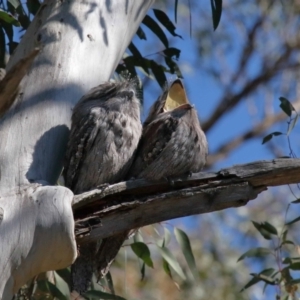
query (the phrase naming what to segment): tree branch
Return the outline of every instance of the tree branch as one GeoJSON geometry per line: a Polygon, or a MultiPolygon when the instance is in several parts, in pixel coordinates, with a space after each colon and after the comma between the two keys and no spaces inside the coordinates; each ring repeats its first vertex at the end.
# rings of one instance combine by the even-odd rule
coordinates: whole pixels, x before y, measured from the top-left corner
{"type": "MultiPolygon", "coordinates": [[[[278,114],[267,115],[261,122],[255,125],[250,129],[240,135],[225,143],[219,146],[217,150],[213,153],[210,153],[207,160],[206,167],[210,167],[218,161],[225,158],[234,150],[246,141],[255,138],[259,137],[267,130],[272,126],[277,123],[287,119],[287,115],[283,112],[279,112],[278,114]]],[[[292,104],[297,112],[300,108],[300,100],[296,100],[292,104]]]]}
{"type": "Polygon", "coordinates": [[[123,182],[109,186],[103,186],[98,189],[74,197],[73,207],[76,223],[76,235],[78,243],[83,243],[114,235],[123,231],[175,218],[216,211],[227,208],[246,205],[248,201],[256,198],[260,192],[266,190],[268,186],[275,186],[296,183],[300,182],[300,159],[277,159],[269,161],[259,161],[247,164],[234,166],[227,169],[223,169],[216,173],[197,173],[188,178],[175,179],[172,186],[167,181],[151,182],[142,179],[123,182]]]}
{"type": "Polygon", "coordinates": [[[260,86],[273,79],[278,73],[284,69],[292,68],[299,65],[288,65],[287,63],[293,52],[291,46],[285,45],[284,51],[276,61],[271,63],[264,62],[261,68],[261,72],[257,76],[250,80],[243,86],[239,92],[235,93],[232,92],[232,84],[230,84],[230,88],[226,90],[224,96],[219,100],[215,110],[213,111],[211,115],[206,121],[202,123],[202,129],[206,132],[210,130],[225,114],[231,110],[243,99],[249,95],[254,91],[260,86]]]}

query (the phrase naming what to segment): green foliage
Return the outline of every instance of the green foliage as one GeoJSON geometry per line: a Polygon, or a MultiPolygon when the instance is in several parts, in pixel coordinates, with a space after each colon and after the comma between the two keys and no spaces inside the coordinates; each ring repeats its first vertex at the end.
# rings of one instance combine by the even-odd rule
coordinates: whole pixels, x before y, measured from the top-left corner
{"type": "Polygon", "coordinates": [[[164,247],[159,247],[160,252],[163,258],[167,263],[181,278],[181,279],[186,280],[186,277],[181,267],[176,259],[169,249],[164,247]]]}
{"type": "Polygon", "coordinates": [[[141,242],[136,242],[132,244],[131,243],[131,248],[136,255],[148,266],[152,268],[153,268],[153,262],[151,258],[150,251],[148,247],[145,243],[141,242]]]}
{"type": "Polygon", "coordinates": [[[255,227],[260,233],[264,238],[269,240],[273,237],[270,235],[277,235],[278,233],[275,227],[269,223],[267,222],[258,223],[254,221],[252,221],[252,222],[255,227]]]}
{"type": "Polygon", "coordinates": [[[167,49],[169,47],[169,43],[167,37],[164,32],[155,20],[148,15],[147,14],[142,22],[142,23],[150,29],[160,40],[167,49]]]}
{"type": "Polygon", "coordinates": [[[64,295],[63,291],[59,289],[59,287],[62,288],[62,286],[61,282],[54,284],[46,280],[40,280],[36,282],[37,286],[37,290],[41,290],[39,291],[43,292],[43,296],[40,298],[38,297],[37,299],[43,299],[44,296],[45,298],[45,294],[48,294],[54,297],[55,298],[62,300],[66,300],[69,298],[65,295],[64,295]]]}
{"type": "MultiPolygon", "coordinates": [[[[288,246],[295,246],[294,242],[287,239],[289,229],[289,225],[293,224],[300,220],[300,216],[291,221],[284,224],[280,234],[279,233],[275,226],[266,221],[261,223],[259,223],[252,221],[255,228],[270,244],[266,247],[259,247],[250,249],[239,258],[238,262],[247,258],[262,258],[266,257],[274,259],[272,267],[265,269],[258,273],[249,273],[252,277],[248,283],[244,285],[241,291],[243,291],[260,282],[265,282],[264,291],[267,286],[275,286],[276,290],[281,292],[276,292],[276,299],[285,299],[280,296],[285,293],[288,298],[294,296],[300,282],[300,278],[294,278],[295,272],[300,271],[300,257],[290,257],[286,255],[290,252],[288,246]],[[284,286],[284,293],[282,290],[284,286]]],[[[288,212],[290,205],[288,205],[287,212],[288,212]]],[[[293,203],[300,203],[298,201],[293,203]]]]}
{"type": "Polygon", "coordinates": [[[278,136],[284,134],[280,132],[274,132],[270,134],[269,134],[263,138],[262,144],[263,144],[269,141],[274,137],[272,136],[278,136]]]}
{"type": "Polygon", "coordinates": [[[281,109],[290,117],[291,117],[293,111],[295,111],[295,110],[291,103],[290,102],[290,101],[283,97],[280,97],[279,99],[281,103],[280,106],[281,109]]]}
{"type": "Polygon", "coordinates": [[[153,9],[155,16],[160,23],[168,30],[170,34],[176,37],[178,37],[182,38],[183,37],[175,33],[176,28],[169,18],[166,14],[166,13],[162,11],[157,9],[153,9]]]}
{"type": "Polygon", "coordinates": [[[179,244],[181,248],[181,250],[190,269],[193,275],[195,280],[199,278],[195,260],[192,250],[191,246],[190,241],[187,234],[183,231],[181,229],[175,228],[174,231],[176,239],[179,244]]]}
{"type": "Polygon", "coordinates": [[[221,18],[222,10],[222,0],[211,0],[211,5],[213,21],[213,25],[215,30],[216,30],[219,24],[221,18]]]}
{"type": "MultiPolygon", "coordinates": [[[[299,115],[293,106],[290,102],[290,101],[283,97],[281,97],[279,98],[280,102],[280,107],[285,114],[289,117],[287,133],[284,135],[289,136],[292,131],[297,123],[299,118],[299,115]],[[294,111],[294,115],[293,117],[293,113],[294,111]]],[[[263,144],[269,141],[275,136],[283,135],[284,133],[276,131],[276,132],[271,133],[264,137],[262,141],[262,145],[263,144]]]]}
{"type": "Polygon", "coordinates": [[[262,281],[268,284],[273,285],[278,284],[277,279],[272,278],[278,274],[275,269],[271,268],[263,270],[259,273],[251,273],[250,275],[254,277],[242,288],[241,292],[245,290],[251,286],[261,281],[262,281]]]}
{"type": "Polygon", "coordinates": [[[19,22],[15,17],[8,13],[3,10],[0,9],[0,21],[4,22],[10,25],[13,25],[18,27],[21,26],[19,22]]]}
{"type": "Polygon", "coordinates": [[[271,252],[269,248],[259,247],[255,248],[253,248],[244,253],[243,255],[239,257],[237,261],[240,261],[246,258],[255,257],[260,257],[271,254],[271,252]]]}

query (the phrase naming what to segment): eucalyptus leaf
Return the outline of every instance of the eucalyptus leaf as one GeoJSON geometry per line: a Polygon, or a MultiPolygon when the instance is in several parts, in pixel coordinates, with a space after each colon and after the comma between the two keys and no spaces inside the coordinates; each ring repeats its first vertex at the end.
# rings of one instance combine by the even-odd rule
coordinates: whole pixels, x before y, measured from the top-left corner
{"type": "Polygon", "coordinates": [[[170,73],[172,74],[176,74],[178,78],[183,78],[183,76],[179,68],[179,67],[176,62],[174,62],[171,58],[167,57],[165,57],[165,61],[167,65],[170,69],[170,73]]]}
{"type": "Polygon", "coordinates": [[[173,270],[184,280],[186,280],[186,277],[183,271],[178,262],[173,255],[169,250],[168,248],[162,247],[158,247],[159,250],[162,256],[173,270]]]}
{"type": "Polygon", "coordinates": [[[219,24],[221,18],[222,10],[222,0],[211,0],[211,6],[212,12],[213,24],[214,30],[216,30],[219,24]]]}
{"type": "Polygon", "coordinates": [[[67,300],[71,298],[69,296],[65,296],[61,290],[55,285],[48,281],[47,283],[49,290],[50,294],[54,297],[60,300],[67,300]]]}
{"type": "Polygon", "coordinates": [[[27,0],[26,4],[27,4],[28,11],[33,15],[35,16],[40,7],[41,3],[40,4],[39,0],[27,0]]]}
{"type": "Polygon", "coordinates": [[[148,266],[152,268],[153,268],[153,262],[151,258],[150,251],[148,247],[145,243],[141,242],[136,242],[131,244],[131,248],[136,255],[148,266]]]}
{"type": "Polygon", "coordinates": [[[63,269],[55,271],[55,273],[57,273],[70,287],[71,281],[71,275],[70,268],[66,268],[64,269],[63,269]]]}
{"type": "Polygon", "coordinates": [[[143,28],[139,27],[136,34],[137,34],[138,37],[142,40],[147,40],[147,38],[145,32],[141,29],[143,28]]]}
{"type": "Polygon", "coordinates": [[[143,241],[143,236],[141,234],[139,230],[138,230],[134,236],[133,238],[134,242],[143,242],[144,240],[143,241]]]}
{"type": "Polygon", "coordinates": [[[143,281],[145,277],[145,264],[143,261],[141,269],[141,280],[143,281]]]}
{"type": "Polygon", "coordinates": [[[255,227],[260,233],[264,238],[270,240],[272,238],[271,235],[277,235],[278,233],[275,227],[268,222],[256,223],[258,222],[253,221],[252,222],[255,227]]]}
{"type": "Polygon", "coordinates": [[[108,271],[105,277],[109,290],[113,295],[115,295],[115,291],[112,277],[110,271],[108,271]]]}
{"type": "Polygon", "coordinates": [[[273,136],[278,136],[284,134],[280,132],[275,131],[277,132],[274,132],[270,134],[269,134],[263,138],[262,144],[263,144],[271,140],[273,136]]]}
{"type": "Polygon", "coordinates": [[[176,37],[180,37],[182,40],[182,36],[179,35],[175,33],[176,28],[174,24],[173,24],[169,18],[166,13],[161,10],[155,9],[153,9],[155,17],[159,20],[159,21],[171,34],[172,35],[176,37]]]}
{"type": "Polygon", "coordinates": [[[181,52],[182,51],[178,49],[173,47],[169,47],[171,48],[168,48],[164,50],[163,51],[163,52],[166,56],[170,58],[175,57],[176,60],[178,60],[181,52]]]}
{"type": "Polygon", "coordinates": [[[292,105],[289,100],[284,97],[280,97],[279,99],[281,103],[280,102],[280,107],[290,118],[292,114],[292,111],[295,111],[294,107],[292,105]]]}
{"type": "Polygon", "coordinates": [[[21,2],[18,0],[8,0],[7,2],[13,7],[16,9],[21,5],[21,2]]]}
{"type": "Polygon", "coordinates": [[[296,263],[291,263],[288,267],[289,269],[296,270],[300,270],[300,262],[294,262],[296,263]]]}
{"type": "Polygon", "coordinates": [[[244,259],[244,258],[255,257],[260,257],[268,255],[272,253],[270,249],[262,247],[256,247],[258,248],[253,248],[244,253],[242,256],[241,255],[237,261],[240,261],[244,259]]]}
{"type": "Polygon", "coordinates": [[[249,274],[253,276],[253,278],[242,288],[241,292],[253,285],[261,281],[265,281],[266,284],[273,284],[276,280],[269,276],[271,276],[278,273],[272,268],[268,268],[270,269],[266,269],[257,274],[258,273],[255,273],[249,274]]]}
{"type": "Polygon", "coordinates": [[[173,279],[172,276],[171,270],[169,265],[165,259],[163,259],[163,268],[166,274],[172,279],[173,279]]]}
{"type": "Polygon", "coordinates": [[[191,246],[189,238],[185,232],[180,229],[176,228],[175,227],[174,231],[176,239],[178,242],[181,248],[181,250],[190,269],[195,279],[196,279],[200,276],[198,276],[198,271],[197,269],[195,260],[191,246]]]}
{"type": "Polygon", "coordinates": [[[164,71],[164,70],[162,66],[157,64],[154,60],[151,60],[151,69],[154,76],[157,81],[161,87],[161,88],[165,88],[164,87],[167,81],[164,71]]]}
{"type": "Polygon", "coordinates": [[[59,273],[54,271],[54,276],[57,289],[68,299],[70,298],[70,289],[68,284],[59,274],[59,273]]]}
{"type": "Polygon", "coordinates": [[[13,25],[17,27],[21,26],[18,20],[12,15],[4,11],[5,10],[0,9],[0,20],[4,21],[5,23],[13,25]]]}
{"type": "Polygon", "coordinates": [[[178,4],[178,0],[175,0],[174,11],[174,17],[176,23],[177,21],[177,14],[178,4]]]}
{"type": "Polygon", "coordinates": [[[166,48],[170,47],[169,46],[169,43],[167,38],[165,34],[161,28],[154,19],[147,15],[146,15],[142,22],[145,25],[159,38],[166,48]]]}
{"type": "Polygon", "coordinates": [[[171,240],[171,234],[170,230],[166,227],[164,227],[164,247],[168,246],[171,240]]]}

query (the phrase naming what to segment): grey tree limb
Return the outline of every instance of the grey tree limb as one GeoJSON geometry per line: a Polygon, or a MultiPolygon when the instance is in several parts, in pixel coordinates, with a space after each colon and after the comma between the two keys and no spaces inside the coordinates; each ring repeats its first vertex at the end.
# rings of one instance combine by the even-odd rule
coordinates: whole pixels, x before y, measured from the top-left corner
{"type": "Polygon", "coordinates": [[[74,197],[73,204],[76,226],[76,238],[79,243],[84,243],[117,234],[123,231],[180,217],[211,212],[232,207],[237,207],[245,205],[251,200],[256,199],[258,195],[269,187],[296,183],[300,182],[300,159],[281,158],[267,161],[258,161],[221,170],[215,173],[197,173],[188,178],[175,179],[172,187],[167,181],[151,182],[144,180],[132,180],[108,186],[103,186],[98,189],[74,197]]]}

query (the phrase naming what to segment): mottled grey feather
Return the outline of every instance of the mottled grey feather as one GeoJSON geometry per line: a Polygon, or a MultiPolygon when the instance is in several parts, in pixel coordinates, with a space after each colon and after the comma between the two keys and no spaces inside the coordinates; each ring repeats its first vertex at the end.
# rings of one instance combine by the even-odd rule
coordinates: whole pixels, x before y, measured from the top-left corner
{"type": "MultiPolygon", "coordinates": [[[[196,110],[190,104],[185,104],[169,112],[163,112],[156,115],[152,115],[148,124],[144,125],[143,134],[137,152],[135,160],[129,172],[128,177],[143,178],[150,180],[158,180],[167,177],[178,176],[192,172],[199,172],[205,164],[208,151],[208,145],[205,135],[200,126],[196,110]]],[[[159,103],[166,99],[158,99],[154,106],[159,107],[159,103]]]]}
{"type": "MultiPolygon", "coordinates": [[[[63,173],[65,181],[65,185],[77,194],[93,189],[105,183],[114,183],[124,179],[133,161],[134,156],[142,131],[142,126],[140,120],[140,102],[136,96],[136,92],[132,81],[124,81],[115,83],[109,82],[100,85],[92,90],[82,98],[74,108],[72,116],[72,123],[68,147],[65,160],[63,173]]],[[[72,266],[72,288],[81,293],[85,292],[89,286],[93,272],[96,266],[95,258],[96,248],[96,243],[83,245],[80,250],[80,255],[76,261],[72,266]]],[[[116,248],[112,242],[112,248],[108,250],[108,254],[112,251],[118,251],[121,246],[118,243],[116,248]]]]}
{"type": "Polygon", "coordinates": [[[119,83],[105,83],[93,89],[81,99],[74,109],[72,119],[72,124],[64,168],[64,172],[65,184],[76,194],[93,189],[104,183],[114,183],[122,180],[128,171],[132,163],[134,153],[136,149],[141,133],[142,128],[140,121],[140,104],[135,95],[135,91],[133,85],[126,81],[119,83]]]}

